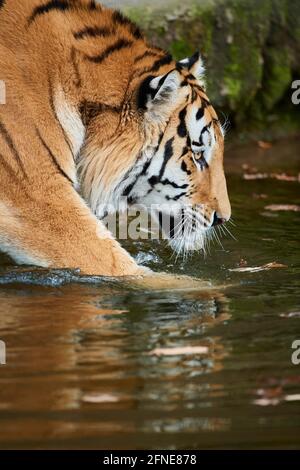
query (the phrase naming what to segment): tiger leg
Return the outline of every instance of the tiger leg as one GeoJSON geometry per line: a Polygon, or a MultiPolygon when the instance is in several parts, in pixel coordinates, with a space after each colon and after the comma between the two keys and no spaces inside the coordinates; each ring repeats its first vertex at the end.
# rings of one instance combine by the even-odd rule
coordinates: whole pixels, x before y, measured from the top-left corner
{"type": "Polygon", "coordinates": [[[23,264],[32,264],[52,268],[79,268],[82,273],[93,275],[118,276],[145,274],[145,270],[137,265],[133,259],[108,232],[102,223],[97,220],[83,201],[73,188],[64,188],[63,190],[37,198],[33,197],[23,200],[16,210],[13,203],[0,201],[0,249],[6,252],[16,261],[23,264]]]}

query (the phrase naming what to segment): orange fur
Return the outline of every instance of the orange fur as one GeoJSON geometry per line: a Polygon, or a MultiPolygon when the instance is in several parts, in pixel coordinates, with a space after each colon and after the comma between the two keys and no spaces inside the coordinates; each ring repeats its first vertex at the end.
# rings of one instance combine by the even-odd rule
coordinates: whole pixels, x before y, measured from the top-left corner
{"type": "MultiPolygon", "coordinates": [[[[97,201],[93,201],[93,190],[98,178],[104,188],[111,186],[118,177],[134,166],[138,155],[150,143],[156,140],[165,126],[163,122],[154,126],[149,121],[146,127],[143,113],[136,106],[138,90],[155,62],[166,57],[165,52],[149,45],[134,25],[111,10],[94,4],[91,0],[60,0],[58,9],[51,0],[6,0],[0,11],[0,79],[6,84],[6,105],[0,105],[0,248],[10,254],[16,261],[50,267],[80,268],[84,273],[117,276],[145,273],[110,234],[92,212],[96,211],[97,201]]],[[[193,193],[192,204],[205,203],[210,211],[216,210],[223,217],[230,217],[230,209],[223,170],[223,142],[220,134],[212,169],[206,174],[192,174],[193,184],[202,188],[193,193]]],[[[150,73],[155,76],[165,75],[177,67],[173,60],[162,61],[158,68],[150,73]]],[[[187,71],[180,70],[180,80],[188,80],[190,89],[195,85],[187,71]]],[[[165,111],[176,118],[187,97],[174,108],[165,111]]],[[[215,118],[214,110],[210,105],[206,110],[208,118],[215,118]]],[[[200,102],[203,91],[198,91],[200,102]]]]}

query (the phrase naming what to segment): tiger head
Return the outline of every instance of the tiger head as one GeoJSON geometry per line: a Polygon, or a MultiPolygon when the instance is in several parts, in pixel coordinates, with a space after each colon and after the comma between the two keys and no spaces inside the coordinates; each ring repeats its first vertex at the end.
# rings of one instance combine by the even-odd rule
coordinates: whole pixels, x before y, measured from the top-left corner
{"type": "Polygon", "coordinates": [[[206,236],[212,226],[223,223],[229,220],[231,212],[223,166],[224,134],[216,113],[206,94],[203,76],[203,66],[201,58],[198,53],[190,58],[176,63],[160,76],[148,75],[129,87],[123,106],[118,126],[100,149],[94,145],[86,146],[82,167],[83,188],[93,210],[101,219],[106,213],[117,209],[120,199],[126,197],[128,205],[136,204],[146,206],[149,210],[153,205],[159,221],[162,225],[164,218],[169,221],[169,242],[173,249],[178,252],[204,248],[206,236]]]}

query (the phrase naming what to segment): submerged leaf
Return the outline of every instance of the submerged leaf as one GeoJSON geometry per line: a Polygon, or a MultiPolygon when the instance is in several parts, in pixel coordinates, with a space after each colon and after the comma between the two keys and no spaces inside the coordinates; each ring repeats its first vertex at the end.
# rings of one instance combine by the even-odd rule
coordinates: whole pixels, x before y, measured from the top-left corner
{"type": "Polygon", "coordinates": [[[157,348],[153,350],[149,353],[150,355],[163,356],[185,355],[202,354],[208,354],[209,350],[208,347],[204,346],[198,346],[194,347],[190,346],[191,347],[185,347],[163,348],[157,348]]]}
{"type": "Polygon", "coordinates": [[[286,265],[275,262],[272,262],[261,266],[247,267],[241,267],[237,268],[229,269],[229,271],[234,272],[245,272],[252,273],[259,272],[272,269],[275,268],[284,268],[288,267],[286,265]]]}

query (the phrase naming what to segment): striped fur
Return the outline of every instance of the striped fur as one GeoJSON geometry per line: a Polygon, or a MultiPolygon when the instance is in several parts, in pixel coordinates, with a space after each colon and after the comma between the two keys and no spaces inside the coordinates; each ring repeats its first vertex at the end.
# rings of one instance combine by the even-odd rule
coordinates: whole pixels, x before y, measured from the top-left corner
{"type": "Polygon", "coordinates": [[[108,211],[117,207],[121,198],[128,197],[128,203],[159,204],[166,213],[170,210],[191,212],[194,220],[188,239],[184,239],[173,229],[170,242],[175,249],[200,247],[204,231],[212,225],[216,212],[220,219],[229,219],[230,211],[223,168],[223,134],[216,114],[204,90],[202,61],[198,54],[177,64],[170,54],[149,44],[138,27],[119,12],[104,7],[91,0],[1,0],[0,5],[0,80],[5,81],[7,102],[0,106],[0,202],[5,209],[0,215],[0,247],[20,262],[29,260],[42,266],[79,268],[86,273],[118,276],[144,273],[98,220],[108,211]]]}

